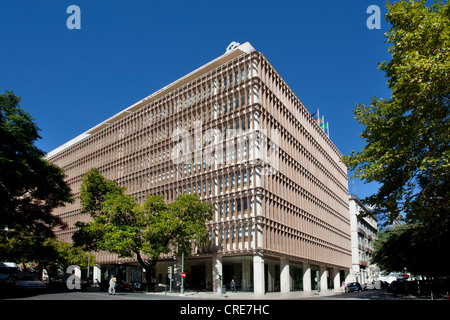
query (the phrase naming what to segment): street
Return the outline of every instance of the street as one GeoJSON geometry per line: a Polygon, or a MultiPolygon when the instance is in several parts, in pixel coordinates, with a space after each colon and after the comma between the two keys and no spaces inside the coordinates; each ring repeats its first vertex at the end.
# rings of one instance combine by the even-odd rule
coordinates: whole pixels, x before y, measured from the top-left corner
{"type": "MultiPolygon", "coordinates": [[[[114,295],[109,295],[107,292],[95,290],[79,291],[81,290],[65,291],[48,291],[40,293],[24,293],[12,295],[4,295],[0,298],[4,300],[228,300],[328,300],[431,300],[431,297],[423,296],[419,298],[413,295],[401,294],[393,294],[384,289],[379,290],[368,290],[361,292],[355,292],[349,293],[328,291],[320,293],[316,291],[310,292],[295,291],[288,293],[271,292],[264,295],[258,295],[248,292],[227,293],[222,295],[218,293],[197,291],[187,291],[183,297],[178,293],[167,294],[163,292],[148,293],[140,292],[118,292],[114,295]]],[[[433,299],[440,300],[446,298],[437,296],[433,299]]]]}
{"type": "Polygon", "coordinates": [[[82,291],[48,292],[37,294],[24,294],[13,297],[4,297],[0,302],[0,308],[17,312],[22,316],[30,315],[35,317],[41,314],[59,319],[63,316],[89,314],[89,319],[95,316],[110,317],[115,317],[132,312],[134,316],[138,314],[145,316],[156,315],[171,319],[179,319],[187,316],[195,319],[200,317],[209,318],[249,318],[279,319],[279,316],[315,310],[320,314],[331,314],[359,312],[403,317],[407,314],[413,317],[416,307],[423,308],[437,312],[448,310],[449,302],[445,299],[431,301],[425,297],[420,301],[406,295],[395,295],[383,289],[351,293],[342,293],[329,291],[320,293],[312,292],[269,293],[259,296],[252,293],[225,293],[221,297],[220,293],[188,291],[182,297],[179,293],[167,294],[163,293],[118,292],[115,296],[102,291],[82,291]]]}

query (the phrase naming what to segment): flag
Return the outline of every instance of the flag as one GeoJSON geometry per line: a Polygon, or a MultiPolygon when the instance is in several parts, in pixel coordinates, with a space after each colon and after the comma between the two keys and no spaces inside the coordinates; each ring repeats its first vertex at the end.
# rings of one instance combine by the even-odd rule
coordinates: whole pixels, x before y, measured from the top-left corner
{"type": "Polygon", "coordinates": [[[314,119],[314,120],[321,129],[329,136],[329,127],[328,122],[329,121],[325,122],[323,114],[321,119],[319,112],[319,109],[317,109],[317,110],[318,111],[311,116],[315,117],[313,116],[317,114],[317,118],[314,119]]]}
{"type": "Polygon", "coordinates": [[[325,125],[326,125],[324,120],[324,116],[322,116],[322,119],[319,123],[320,128],[325,131],[325,125]]]}

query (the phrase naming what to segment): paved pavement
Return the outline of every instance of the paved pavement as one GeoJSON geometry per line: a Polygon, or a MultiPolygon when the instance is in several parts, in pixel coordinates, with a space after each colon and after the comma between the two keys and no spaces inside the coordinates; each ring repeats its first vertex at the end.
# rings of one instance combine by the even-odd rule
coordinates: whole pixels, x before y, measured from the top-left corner
{"type": "MultiPolygon", "coordinates": [[[[228,291],[224,295],[216,292],[198,291],[185,291],[185,298],[196,299],[222,299],[245,300],[281,300],[300,299],[323,298],[330,298],[339,295],[343,293],[342,291],[331,291],[327,290],[327,291],[319,293],[316,291],[307,292],[299,291],[295,291],[287,293],[274,292],[270,292],[262,295],[255,294],[250,292],[237,292],[235,293],[228,291]]],[[[172,296],[163,292],[158,292],[156,293],[148,293],[149,295],[158,296],[166,298],[172,296]]],[[[180,297],[180,295],[178,292],[172,294],[173,296],[180,297]]]]}

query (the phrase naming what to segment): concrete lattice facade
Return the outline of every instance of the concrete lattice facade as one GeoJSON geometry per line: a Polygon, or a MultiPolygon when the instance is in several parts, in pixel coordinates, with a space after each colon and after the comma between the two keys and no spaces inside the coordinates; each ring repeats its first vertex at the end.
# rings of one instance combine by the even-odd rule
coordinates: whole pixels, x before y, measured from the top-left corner
{"type": "MultiPolygon", "coordinates": [[[[218,274],[238,278],[240,289],[261,293],[266,291],[315,290],[315,270],[320,275],[320,288],[326,288],[330,280],[336,289],[347,275],[351,267],[350,226],[346,166],[340,161],[342,155],[324,132],[320,129],[304,106],[264,56],[247,43],[241,45],[126,109],[48,154],[47,158],[65,170],[72,190],[78,196],[83,174],[95,166],[106,178],[115,180],[141,202],[149,194],[162,194],[168,203],[184,192],[196,192],[201,199],[215,205],[214,219],[207,223],[210,233],[209,241],[194,248],[194,254],[187,260],[187,264],[205,276],[197,280],[205,289],[218,290],[218,274]],[[276,163],[268,163],[277,169],[267,173],[268,164],[261,160],[260,152],[270,154],[276,163]],[[251,134],[259,130],[266,133],[262,140],[251,134]],[[180,154],[188,157],[191,161],[180,161],[180,154]],[[268,146],[261,142],[266,138],[268,146]]],[[[69,224],[69,229],[57,231],[59,237],[70,243],[76,221],[88,221],[89,216],[82,214],[78,198],[74,203],[53,212],[69,224]]],[[[162,256],[158,268],[160,276],[164,282],[168,265],[177,265],[176,251],[162,256]]],[[[116,264],[120,260],[113,254],[102,252],[95,255],[100,265],[116,264]]],[[[120,259],[121,263],[135,264],[134,259],[120,259]]]]}

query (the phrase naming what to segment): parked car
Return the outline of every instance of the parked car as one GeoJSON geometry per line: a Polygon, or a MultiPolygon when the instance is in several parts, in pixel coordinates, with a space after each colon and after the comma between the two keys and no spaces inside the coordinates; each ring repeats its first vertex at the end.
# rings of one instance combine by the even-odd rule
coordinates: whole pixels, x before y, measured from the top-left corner
{"type": "Polygon", "coordinates": [[[127,283],[122,280],[117,280],[116,287],[116,291],[129,291],[129,292],[133,291],[133,286],[131,284],[127,283]]]}
{"type": "MultiPolygon", "coordinates": [[[[64,290],[70,290],[67,284],[67,280],[72,280],[72,284],[74,279],[69,277],[73,277],[73,274],[64,274],[50,280],[49,286],[53,289],[64,290]]],[[[78,280],[80,284],[80,289],[82,290],[86,289],[87,285],[87,281],[83,279],[78,279],[78,280]]]]}
{"type": "Polygon", "coordinates": [[[387,291],[393,293],[405,293],[406,291],[406,284],[404,280],[395,280],[391,282],[391,283],[388,287],[387,291]]]}
{"type": "Polygon", "coordinates": [[[372,282],[368,284],[365,286],[366,287],[362,289],[366,290],[373,290],[377,288],[377,286],[375,282],[372,282]]]}
{"type": "Polygon", "coordinates": [[[361,292],[364,290],[359,282],[351,282],[353,283],[348,283],[346,286],[346,292],[351,293],[349,292],[357,291],[361,292]]]}
{"type": "Polygon", "coordinates": [[[18,274],[13,276],[12,276],[7,280],[10,284],[12,289],[15,289],[20,291],[29,290],[37,290],[41,291],[46,289],[45,283],[37,279],[32,273],[26,272],[22,272],[18,274]]]}
{"type": "Polygon", "coordinates": [[[0,262],[0,284],[12,275],[16,275],[19,274],[20,270],[17,264],[12,262],[0,262]]]}

